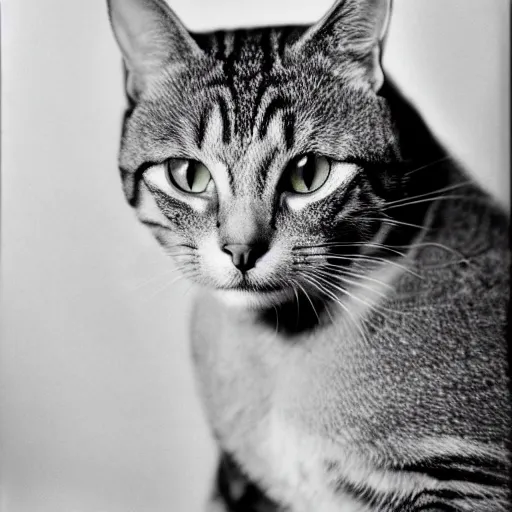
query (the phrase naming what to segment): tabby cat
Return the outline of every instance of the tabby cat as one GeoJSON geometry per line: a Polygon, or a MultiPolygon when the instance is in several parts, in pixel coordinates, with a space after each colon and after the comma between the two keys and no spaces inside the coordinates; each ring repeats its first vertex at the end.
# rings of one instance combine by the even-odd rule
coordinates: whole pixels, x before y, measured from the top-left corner
{"type": "Polygon", "coordinates": [[[506,338],[509,262],[508,217],[495,202],[464,174],[382,70],[381,55],[391,11],[390,0],[339,0],[321,21],[313,25],[189,33],[163,0],[109,0],[110,21],[124,57],[128,103],[120,149],[120,166],[125,195],[140,219],[177,263],[183,275],[201,286],[193,311],[192,342],[200,391],[222,457],[208,511],[370,512],[471,511],[510,511],[509,480],[510,398],[506,338]]]}

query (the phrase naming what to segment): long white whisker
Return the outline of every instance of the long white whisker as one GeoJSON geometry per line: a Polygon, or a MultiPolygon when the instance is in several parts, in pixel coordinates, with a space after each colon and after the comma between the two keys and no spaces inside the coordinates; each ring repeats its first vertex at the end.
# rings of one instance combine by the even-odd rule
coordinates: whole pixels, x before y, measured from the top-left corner
{"type": "Polygon", "coordinates": [[[346,283],[361,287],[375,293],[383,298],[389,297],[384,293],[380,291],[375,289],[375,288],[360,282],[350,279],[331,271],[322,269],[322,266],[315,268],[315,272],[319,272],[328,277],[332,277],[346,283]]]}
{"type": "Polygon", "coordinates": [[[439,159],[429,163],[422,166],[409,171],[405,173],[404,172],[404,176],[408,176],[412,174],[439,164],[449,160],[453,160],[453,158],[449,156],[446,156],[439,159]]]}
{"type": "Polygon", "coordinates": [[[419,243],[412,244],[408,246],[404,245],[405,246],[395,246],[401,248],[412,248],[425,247],[430,246],[439,248],[463,258],[466,263],[470,264],[469,260],[466,259],[464,254],[450,247],[440,243],[436,242],[417,242],[419,243]]]}
{"type": "Polygon", "coordinates": [[[412,201],[406,203],[388,206],[383,207],[383,210],[394,209],[402,207],[414,205],[423,203],[431,201],[455,199],[462,199],[469,200],[469,196],[457,195],[441,195],[435,197],[424,199],[412,201]]]}
{"type": "Polygon", "coordinates": [[[328,247],[371,247],[383,249],[398,255],[404,258],[407,258],[407,255],[393,248],[398,246],[391,246],[383,244],[368,242],[325,242],[321,243],[308,246],[304,246],[296,247],[295,251],[300,254],[300,251],[303,251],[307,249],[312,249],[328,247]]]}
{"type": "Polygon", "coordinates": [[[162,273],[157,274],[141,282],[134,285],[133,290],[135,291],[145,287],[152,284],[154,281],[163,279],[176,272],[184,270],[188,265],[181,265],[179,266],[173,266],[172,268],[166,269],[166,271],[162,273]]]}
{"type": "Polygon", "coordinates": [[[318,323],[319,325],[320,323],[320,319],[317,311],[309,295],[305,289],[298,281],[294,281],[295,283],[302,291],[311,305],[316,316],[318,323]]]}
{"type": "Polygon", "coordinates": [[[462,182],[451,185],[435,190],[425,193],[420,194],[413,196],[403,198],[390,202],[386,202],[386,207],[387,207],[404,202],[406,202],[410,200],[419,199],[430,196],[434,194],[442,194],[442,193],[458,189],[464,187],[469,186],[474,184],[470,180],[462,182]]]}
{"type": "Polygon", "coordinates": [[[332,284],[328,280],[317,273],[313,274],[319,279],[325,283],[327,283],[332,287],[336,289],[350,297],[355,300],[365,305],[372,310],[381,315],[385,318],[389,318],[385,315],[378,310],[380,309],[389,312],[394,313],[398,313],[397,311],[381,306],[375,304],[371,304],[357,296],[348,291],[347,289],[337,285],[332,284]]]}
{"type": "Polygon", "coordinates": [[[182,267],[175,269],[180,271],[181,273],[169,282],[163,282],[161,287],[157,289],[154,293],[147,297],[146,301],[149,302],[153,299],[158,295],[159,295],[163,292],[171,287],[182,279],[190,279],[198,275],[197,271],[193,268],[185,267],[186,268],[182,267]]]}
{"type": "Polygon", "coordinates": [[[275,335],[277,338],[279,331],[279,323],[278,308],[275,306],[272,307],[274,308],[276,315],[276,320],[275,335]]]}
{"type": "Polygon", "coordinates": [[[424,279],[424,277],[405,266],[398,263],[394,261],[384,258],[366,255],[356,254],[351,254],[343,256],[337,255],[332,255],[328,253],[323,254],[313,254],[306,257],[309,259],[318,258],[326,258],[334,260],[338,260],[354,262],[354,259],[359,259],[365,261],[374,262],[372,261],[379,262],[389,264],[401,269],[420,279],[424,279]]]}
{"type": "Polygon", "coordinates": [[[401,226],[410,227],[426,230],[431,230],[432,228],[427,227],[427,226],[399,221],[388,217],[384,218],[380,218],[364,217],[364,216],[360,218],[360,220],[379,221],[386,224],[393,225],[401,226]]]}
{"type": "Polygon", "coordinates": [[[379,285],[387,288],[391,290],[395,289],[393,286],[380,280],[359,273],[346,270],[338,265],[327,263],[322,265],[331,269],[335,272],[338,272],[342,274],[351,276],[360,279],[362,279],[373,282],[379,285]]]}
{"type": "MultiPolygon", "coordinates": [[[[348,314],[354,325],[358,329],[362,336],[365,341],[367,340],[365,333],[364,333],[356,320],[349,309],[340,301],[338,297],[328,289],[327,289],[315,280],[313,275],[310,280],[307,276],[302,273],[302,277],[313,286],[319,290],[320,292],[329,297],[337,304],[348,314]]],[[[332,322],[332,316],[331,319],[332,322]]]]}

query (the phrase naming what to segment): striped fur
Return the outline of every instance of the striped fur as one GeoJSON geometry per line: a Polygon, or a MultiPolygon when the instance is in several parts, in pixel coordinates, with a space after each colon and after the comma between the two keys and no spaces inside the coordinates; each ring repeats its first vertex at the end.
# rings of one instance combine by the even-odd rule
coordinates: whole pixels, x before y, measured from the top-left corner
{"type": "Polygon", "coordinates": [[[318,24],[189,34],[163,0],[109,0],[111,22],[125,59],[128,101],[121,144],[120,166],[125,195],[140,219],[178,262],[186,276],[204,287],[195,307],[192,328],[193,351],[205,409],[223,454],[210,510],[254,512],[470,512],[503,512],[510,509],[510,395],[505,334],[508,297],[508,222],[504,213],[461,171],[429,131],[415,110],[383,75],[380,60],[390,9],[389,0],[340,0],[318,24]],[[329,179],[319,190],[304,196],[290,194],[284,187],[286,167],[293,158],[308,153],[328,156],[333,162],[329,179]],[[200,160],[210,170],[214,184],[204,195],[190,196],[161,181],[162,167],[170,157],[200,160]],[[243,280],[221,248],[224,243],[264,243],[268,250],[243,280]]]}

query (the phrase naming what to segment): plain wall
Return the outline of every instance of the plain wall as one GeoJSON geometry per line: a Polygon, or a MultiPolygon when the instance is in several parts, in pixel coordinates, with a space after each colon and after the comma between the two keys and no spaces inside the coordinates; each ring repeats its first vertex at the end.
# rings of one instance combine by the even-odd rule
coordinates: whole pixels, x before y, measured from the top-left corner
{"type": "MultiPolygon", "coordinates": [[[[209,486],[216,454],[195,391],[187,338],[187,319],[192,292],[185,282],[174,283],[174,269],[144,227],[137,223],[121,192],[116,162],[124,101],[120,57],[109,27],[103,0],[4,0],[2,22],[2,146],[0,422],[1,460],[0,511],[9,512],[199,512],[209,486]]],[[[395,0],[385,63],[390,73],[419,107],[433,128],[483,185],[504,202],[508,202],[509,142],[508,0],[395,0]]],[[[329,8],[331,0],[300,1],[296,0],[174,0],[172,5],[191,29],[314,21],[329,8]]]]}

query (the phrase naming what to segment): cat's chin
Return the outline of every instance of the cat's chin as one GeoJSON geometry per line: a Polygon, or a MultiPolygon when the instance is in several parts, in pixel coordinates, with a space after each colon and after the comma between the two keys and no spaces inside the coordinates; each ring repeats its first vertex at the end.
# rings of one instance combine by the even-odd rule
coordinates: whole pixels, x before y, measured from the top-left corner
{"type": "Polygon", "coordinates": [[[277,306],[293,299],[294,295],[293,290],[261,291],[256,292],[241,290],[218,290],[216,294],[221,301],[229,307],[241,309],[260,310],[277,306]]]}

